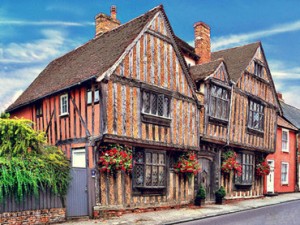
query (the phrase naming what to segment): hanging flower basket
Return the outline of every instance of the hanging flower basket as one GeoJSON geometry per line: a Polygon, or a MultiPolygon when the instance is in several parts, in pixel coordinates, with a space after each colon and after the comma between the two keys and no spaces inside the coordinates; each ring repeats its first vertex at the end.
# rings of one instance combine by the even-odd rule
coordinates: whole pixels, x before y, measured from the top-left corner
{"type": "Polygon", "coordinates": [[[235,152],[231,151],[226,151],[228,152],[223,153],[222,157],[223,159],[222,166],[221,164],[221,169],[223,173],[229,174],[232,172],[234,172],[237,176],[241,176],[242,174],[242,168],[241,164],[237,162],[236,157],[237,159],[237,155],[235,152]]]}
{"type": "Polygon", "coordinates": [[[200,170],[200,165],[198,161],[195,153],[185,153],[180,156],[178,161],[177,162],[174,166],[174,171],[177,173],[179,173],[187,175],[189,177],[190,177],[194,174],[195,176],[200,170]]]}
{"type": "Polygon", "coordinates": [[[111,145],[105,146],[100,154],[100,156],[98,162],[99,168],[101,172],[114,173],[118,171],[131,172],[132,170],[132,151],[128,147],[124,147],[116,144],[115,145],[111,145]]]}
{"type": "Polygon", "coordinates": [[[270,167],[268,163],[264,161],[262,162],[261,162],[257,164],[256,165],[256,175],[259,176],[265,176],[269,175],[270,171],[270,167]]]}

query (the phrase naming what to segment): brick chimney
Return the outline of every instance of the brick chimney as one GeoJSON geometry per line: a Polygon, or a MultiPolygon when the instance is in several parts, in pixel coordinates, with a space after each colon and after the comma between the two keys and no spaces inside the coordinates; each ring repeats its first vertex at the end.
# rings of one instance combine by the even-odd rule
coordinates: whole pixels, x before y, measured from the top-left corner
{"type": "Polygon", "coordinates": [[[97,37],[98,36],[119,26],[121,24],[119,20],[117,20],[117,15],[116,6],[112,5],[110,11],[110,16],[107,15],[102,13],[98,14],[95,18],[96,32],[95,36],[97,37]]]}
{"type": "Polygon", "coordinates": [[[210,27],[206,24],[203,22],[198,22],[194,24],[195,44],[195,53],[200,56],[200,58],[197,63],[198,64],[206,63],[211,61],[211,52],[210,33],[210,27]]]}
{"type": "Polygon", "coordinates": [[[284,102],[283,95],[281,92],[277,92],[277,96],[279,100],[280,101],[284,102]]]}

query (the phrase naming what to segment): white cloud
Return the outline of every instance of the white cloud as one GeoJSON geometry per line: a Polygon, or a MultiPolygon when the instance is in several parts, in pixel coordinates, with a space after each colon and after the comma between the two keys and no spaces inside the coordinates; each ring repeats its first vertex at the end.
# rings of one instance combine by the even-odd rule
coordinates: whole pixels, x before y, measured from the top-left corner
{"type": "MultiPolygon", "coordinates": [[[[34,41],[26,43],[10,43],[6,45],[0,45],[0,63],[23,63],[21,64],[28,63],[36,63],[47,60],[59,55],[65,47],[67,41],[66,36],[62,31],[52,30],[43,30],[41,31],[44,37],[43,39],[34,40],[34,41]]],[[[70,44],[68,42],[68,47],[70,44]]]]}
{"type": "Polygon", "coordinates": [[[9,43],[6,45],[2,44],[0,47],[0,82],[1,86],[0,91],[0,112],[6,109],[28,86],[42,70],[48,62],[59,56],[73,48],[79,44],[76,40],[68,38],[66,33],[60,31],[47,29],[41,31],[44,36],[44,38],[25,43],[9,43]]]}
{"type": "Polygon", "coordinates": [[[257,31],[249,33],[241,34],[234,34],[213,38],[212,39],[212,49],[215,51],[220,49],[227,48],[235,46],[242,45],[250,41],[261,39],[261,38],[270,36],[282,33],[291,32],[300,30],[300,20],[293,22],[274,26],[265,30],[257,31]]]}
{"type": "Polygon", "coordinates": [[[300,66],[298,67],[293,67],[291,66],[286,62],[275,60],[269,60],[268,62],[273,78],[278,80],[283,79],[289,79],[291,80],[300,79],[300,66]]]}

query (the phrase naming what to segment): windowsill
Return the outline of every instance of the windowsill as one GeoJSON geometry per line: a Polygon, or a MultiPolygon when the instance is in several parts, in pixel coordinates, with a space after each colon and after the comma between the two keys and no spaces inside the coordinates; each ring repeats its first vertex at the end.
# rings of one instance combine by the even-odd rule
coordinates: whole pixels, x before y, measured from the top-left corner
{"type": "Polygon", "coordinates": [[[289,153],[289,150],[282,150],[283,153],[289,153]]]}
{"type": "Polygon", "coordinates": [[[228,124],[228,120],[226,120],[218,118],[211,116],[209,116],[209,121],[216,123],[220,124],[218,123],[220,123],[224,125],[227,125],[228,124]]]}
{"type": "Polygon", "coordinates": [[[289,184],[287,183],[282,183],[281,186],[289,186],[289,184]]]}
{"type": "Polygon", "coordinates": [[[167,186],[162,186],[148,187],[143,187],[145,186],[138,187],[138,186],[135,188],[140,189],[150,189],[148,190],[157,189],[165,189],[166,187],[167,186]]]}
{"type": "Polygon", "coordinates": [[[264,135],[264,131],[258,130],[253,128],[247,127],[247,129],[248,133],[260,136],[263,136],[264,135]]]}
{"type": "Polygon", "coordinates": [[[65,117],[69,116],[69,113],[63,113],[65,114],[60,114],[60,117],[65,117]]]}
{"type": "Polygon", "coordinates": [[[157,125],[165,126],[169,127],[171,123],[171,118],[161,117],[162,116],[153,115],[145,113],[141,113],[142,115],[142,122],[149,123],[157,125]]]}

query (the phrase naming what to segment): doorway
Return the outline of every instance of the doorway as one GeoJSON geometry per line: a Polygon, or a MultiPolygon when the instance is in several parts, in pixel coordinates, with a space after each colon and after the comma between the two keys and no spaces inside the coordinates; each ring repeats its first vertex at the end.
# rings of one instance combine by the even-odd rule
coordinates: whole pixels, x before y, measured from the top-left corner
{"type": "Polygon", "coordinates": [[[268,163],[270,167],[270,172],[268,176],[267,174],[267,193],[274,193],[274,160],[268,160],[268,163]]]}
{"type": "Polygon", "coordinates": [[[71,177],[71,180],[67,195],[67,216],[70,217],[88,216],[88,200],[87,177],[86,154],[86,149],[72,149],[71,165],[72,165],[70,173],[71,177]]]}

